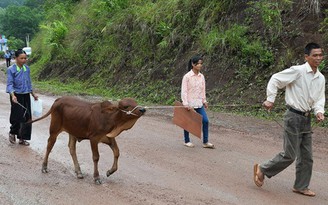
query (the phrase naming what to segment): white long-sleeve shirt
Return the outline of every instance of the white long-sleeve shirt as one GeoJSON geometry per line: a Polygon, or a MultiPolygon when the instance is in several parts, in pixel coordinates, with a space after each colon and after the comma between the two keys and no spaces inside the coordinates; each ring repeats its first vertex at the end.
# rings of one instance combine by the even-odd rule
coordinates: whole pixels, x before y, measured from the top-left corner
{"type": "Polygon", "coordinates": [[[315,115],[320,112],[324,114],[325,96],[325,77],[318,69],[315,74],[308,63],[304,63],[306,64],[291,67],[275,74],[271,78],[268,84],[267,89],[267,100],[274,103],[277,93],[278,89],[286,88],[285,97],[286,104],[298,110],[305,112],[309,111],[313,109],[315,115]]]}

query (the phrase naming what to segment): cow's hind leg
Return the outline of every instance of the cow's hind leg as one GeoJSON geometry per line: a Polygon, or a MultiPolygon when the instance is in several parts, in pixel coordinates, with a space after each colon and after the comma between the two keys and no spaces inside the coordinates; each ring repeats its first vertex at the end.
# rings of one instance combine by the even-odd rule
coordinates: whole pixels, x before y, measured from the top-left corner
{"type": "Polygon", "coordinates": [[[110,170],[107,171],[107,177],[108,177],[114,173],[116,170],[117,172],[118,166],[118,161],[119,155],[120,155],[118,146],[116,142],[115,138],[111,138],[105,137],[102,139],[102,142],[108,145],[109,145],[113,152],[114,158],[113,164],[110,170]]]}
{"type": "Polygon", "coordinates": [[[79,164],[76,153],[76,146],[77,138],[74,136],[70,134],[69,135],[69,141],[68,145],[71,156],[74,164],[75,172],[77,176],[77,178],[82,179],[83,177],[79,164]]]}
{"type": "Polygon", "coordinates": [[[98,145],[98,141],[96,140],[90,140],[91,147],[92,151],[92,155],[94,164],[94,180],[96,184],[100,184],[102,183],[99,176],[98,166],[99,156],[98,145]]]}
{"type": "Polygon", "coordinates": [[[48,139],[47,149],[46,152],[45,157],[42,164],[42,172],[44,173],[48,173],[48,171],[47,167],[49,155],[57,139],[57,137],[59,133],[58,132],[56,133],[52,133],[52,131],[48,139]]]}

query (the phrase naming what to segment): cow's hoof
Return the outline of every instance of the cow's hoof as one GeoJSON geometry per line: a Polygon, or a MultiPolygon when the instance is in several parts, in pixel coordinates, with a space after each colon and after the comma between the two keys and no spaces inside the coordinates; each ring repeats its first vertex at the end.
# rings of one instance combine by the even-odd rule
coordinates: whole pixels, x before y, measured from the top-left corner
{"type": "Polygon", "coordinates": [[[41,172],[42,170],[42,173],[48,173],[48,172],[47,168],[42,168],[41,172]]]}
{"type": "Polygon", "coordinates": [[[102,184],[102,182],[99,178],[94,180],[96,182],[94,183],[98,185],[102,184]]]}
{"type": "Polygon", "coordinates": [[[76,173],[78,179],[83,179],[84,178],[81,172],[77,172],[79,173],[76,173]]]}
{"type": "Polygon", "coordinates": [[[107,178],[108,177],[113,174],[116,170],[114,170],[110,169],[112,170],[108,170],[106,174],[107,178]]]}

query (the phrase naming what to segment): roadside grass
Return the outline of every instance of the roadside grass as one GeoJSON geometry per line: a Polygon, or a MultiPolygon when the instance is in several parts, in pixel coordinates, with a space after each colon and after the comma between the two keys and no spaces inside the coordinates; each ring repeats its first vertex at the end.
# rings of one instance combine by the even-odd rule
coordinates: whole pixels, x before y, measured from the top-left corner
{"type": "MultiPolygon", "coordinates": [[[[78,96],[89,99],[90,98],[95,98],[101,100],[107,100],[116,101],[129,96],[128,94],[124,95],[120,95],[117,93],[112,89],[105,89],[101,88],[89,87],[83,83],[75,81],[74,82],[66,83],[61,82],[60,80],[52,79],[53,80],[45,81],[39,81],[33,80],[33,86],[36,91],[37,92],[48,95],[64,96],[68,95],[69,96],[78,96]]],[[[137,99],[136,99],[140,105],[145,105],[150,103],[146,101],[139,98],[137,99]]]]}
{"type": "MultiPolygon", "coordinates": [[[[37,93],[41,93],[46,95],[65,96],[64,95],[85,97],[87,99],[110,100],[115,101],[123,98],[129,95],[128,93],[119,94],[112,89],[105,89],[101,88],[91,87],[83,83],[77,81],[67,82],[63,83],[63,82],[57,79],[53,79],[48,81],[38,81],[35,79],[33,79],[33,86],[37,93]]],[[[282,99],[278,99],[274,109],[270,112],[267,112],[260,104],[252,105],[233,103],[230,105],[220,104],[212,106],[209,108],[212,112],[217,113],[221,112],[234,114],[235,115],[249,117],[254,117],[265,120],[274,121],[281,123],[283,118],[283,115],[286,109],[282,99]]],[[[137,98],[138,104],[145,106],[162,106],[173,105],[174,100],[162,103],[155,103],[151,101],[143,100],[141,98],[137,98]]],[[[4,65],[0,65],[1,78],[4,84],[6,83],[6,68],[4,65]]],[[[328,122],[317,123],[315,120],[315,116],[313,116],[312,127],[328,127],[328,122]]],[[[328,118],[327,113],[324,117],[328,118]]]]}
{"type": "MultiPolygon", "coordinates": [[[[115,101],[123,98],[130,95],[128,93],[120,95],[113,90],[109,89],[106,90],[102,88],[89,87],[81,82],[76,82],[64,83],[58,80],[42,81],[38,81],[34,80],[33,85],[37,92],[44,94],[63,96],[67,95],[72,96],[82,96],[86,98],[94,98],[104,100],[111,100],[115,101]]],[[[259,105],[253,105],[253,106],[242,104],[237,104],[236,102],[235,106],[229,106],[222,104],[214,105],[209,108],[212,112],[217,113],[221,112],[234,114],[236,115],[248,117],[255,117],[261,119],[275,121],[281,121],[285,110],[283,104],[277,105],[275,109],[270,113],[266,111],[259,105]],[[248,107],[247,109],[244,107],[248,107]]],[[[138,104],[145,106],[173,106],[173,101],[165,103],[155,103],[150,101],[144,100],[141,98],[136,98],[138,104]]]]}

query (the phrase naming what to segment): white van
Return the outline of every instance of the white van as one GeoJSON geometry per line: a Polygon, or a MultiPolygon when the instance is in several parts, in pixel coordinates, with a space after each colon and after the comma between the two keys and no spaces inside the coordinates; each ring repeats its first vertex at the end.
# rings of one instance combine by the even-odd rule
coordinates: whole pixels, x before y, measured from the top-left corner
{"type": "Polygon", "coordinates": [[[32,51],[31,47],[25,47],[21,50],[24,50],[27,56],[30,56],[32,52],[32,51]]]}

